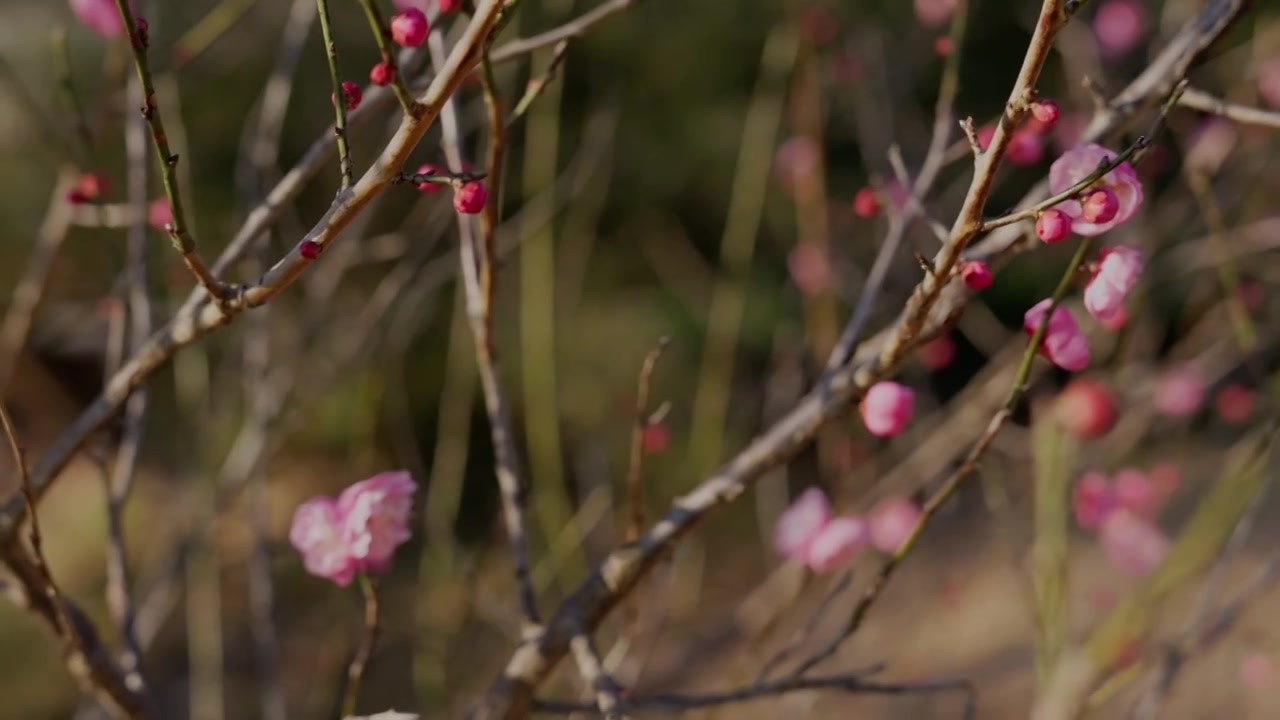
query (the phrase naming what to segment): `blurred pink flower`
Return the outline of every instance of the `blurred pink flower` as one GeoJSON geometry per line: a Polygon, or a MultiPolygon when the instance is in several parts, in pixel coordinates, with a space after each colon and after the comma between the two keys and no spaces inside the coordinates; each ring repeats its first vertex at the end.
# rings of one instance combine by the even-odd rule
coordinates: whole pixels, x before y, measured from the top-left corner
{"type": "Polygon", "coordinates": [[[356,571],[356,565],[343,538],[342,516],[332,498],[316,497],[300,505],[295,512],[289,534],[290,542],[302,554],[305,568],[311,574],[328,579],[341,586],[349,585],[356,571]]]}
{"type": "Polygon", "coordinates": [[[889,381],[881,381],[869,388],[861,405],[861,414],[865,425],[872,434],[881,437],[889,437],[899,434],[911,421],[914,409],[914,391],[903,385],[889,381]]]}
{"type": "Polygon", "coordinates": [[[1142,255],[1138,249],[1127,246],[1106,247],[1101,251],[1097,269],[1087,286],[1084,295],[1084,305],[1091,314],[1100,319],[1108,319],[1122,308],[1128,295],[1136,285],[1144,266],[1142,255]]]}
{"type": "Polygon", "coordinates": [[[1020,166],[1036,165],[1044,158],[1044,141],[1041,135],[1034,130],[1025,127],[1014,130],[1007,149],[1006,157],[1010,163],[1020,166]]]}
{"type": "Polygon", "coordinates": [[[1280,108],[1280,54],[1263,62],[1258,68],[1257,73],[1258,91],[1265,103],[1275,108],[1280,108]]]}
{"type": "Polygon", "coordinates": [[[957,0],[914,0],[914,7],[916,16],[920,23],[929,27],[937,27],[949,21],[957,8],[957,0]]]}
{"type": "MultiPolygon", "coordinates": [[[[1082,205],[1078,199],[1068,199],[1055,206],[1073,219],[1073,232],[1087,236],[1096,236],[1126,222],[1134,216],[1143,201],[1143,188],[1134,168],[1126,161],[1109,172],[1092,186],[1095,190],[1102,186],[1114,192],[1119,203],[1116,214],[1105,222],[1092,223],[1085,220],[1082,205]]],[[[1058,194],[1066,191],[1081,181],[1095,173],[1102,164],[1111,162],[1119,155],[1097,144],[1085,144],[1065,152],[1051,165],[1049,178],[1051,194],[1058,194]]]]}
{"type": "Polygon", "coordinates": [[[162,197],[154,200],[148,205],[148,223],[157,229],[165,231],[167,225],[173,222],[173,217],[171,207],[167,198],[162,197]]]}
{"type": "Polygon", "coordinates": [[[390,21],[389,26],[391,36],[394,42],[404,47],[419,47],[425,42],[429,31],[429,23],[425,12],[417,8],[408,8],[393,16],[390,21]]]}
{"type": "Polygon", "coordinates": [[[1120,506],[1145,519],[1153,519],[1158,513],[1164,499],[1156,486],[1147,475],[1136,469],[1125,469],[1116,473],[1113,479],[1116,500],[1120,506]]]}
{"type": "Polygon", "coordinates": [[[935,372],[946,368],[954,361],[957,351],[954,339],[948,334],[943,334],[926,343],[920,348],[918,356],[927,369],[935,372]]]}
{"type": "MultiPolygon", "coordinates": [[[[1039,352],[1044,355],[1052,362],[1065,370],[1078,371],[1088,366],[1090,357],[1087,339],[1081,331],[1072,313],[1068,309],[1057,307],[1049,321],[1039,352]]],[[[1024,313],[1024,330],[1030,335],[1034,334],[1049,308],[1051,300],[1045,299],[1024,313]]]]}
{"type": "Polygon", "coordinates": [[[1082,474],[1073,492],[1073,511],[1077,524],[1086,529],[1096,530],[1118,505],[1114,490],[1106,476],[1100,472],[1093,471],[1082,474]]]}
{"type": "Polygon", "coordinates": [[[812,139],[806,136],[794,136],[785,141],[778,149],[775,156],[775,171],[780,182],[789,189],[794,189],[795,185],[815,172],[820,159],[820,150],[812,139]]]}
{"type": "Polygon", "coordinates": [[[416,486],[408,471],[394,471],[379,474],[348,487],[338,498],[337,508],[342,520],[342,539],[357,569],[368,572],[381,572],[386,570],[397,547],[411,537],[408,523],[416,486]]]}
{"type": "Polygon", "coordinates": [[[1206,384],[1198,372],[1192,368],[1183,366],[1166,372],[1157,385],[1154,396],[1155,407],[1164,414],[1175,417],[1185,417],[1195,413],[1203,402],[1206,391],[1206,384]]]}
{"type": "Polygon", "coordinates": [[[1090,115],[1086,113],[1063,114],[1053,128],[1053,141],[1060,152],[1064,152],[1079,145],[1082,138],[1091,121],[1090,115]]]}
{"type": "Polygon", "coordinates": [[[879,211],[879,199],[874,188],[870,187],[863,187],[856,192],[852,203],[855,214],[863,218],[871,218],[876,216],[879,211]]]}
{"type": "Polygon", "coordinates": [[[1212,117],[1201,122],[1188,137],[1184,163],[1188,169],[1213,175],[1222,166],[1236,146],[1239,134],[1234,122],[1222,118],[1212,117]]]}
{"type": "Polygon", "coordinates": [[[971,289],[979,291],[990,287],[993,282],[993,275],[987,263],[982,261],[962,261],[959,265],[960,275],[967,286],[971,289]]]}
{"type": "Polygon", "coordinates": [[[773,540],[775,551],[781,556],[798,560],[804,563],[809,547],[831,520],[832,516],[831,508],[825,494],[819,488],[810,488],[800,495],[787,510],[782,513],[775,526],[773,540]]]}
{"type": "Polygon", "coordinates": [[[1140,0],[1109,0],[1098,8],[1093,25],[1101,51],[1105,56],[1116,57],[1124,54],[1138,45],[1146,34],[1149,21],[1146,9],[1140,0]]]}
{"type": "Polygon", "coordinates": [[[823,250],[813,243],[801,243],[792,249],[787,258],[788,269],[793,281],[802,294],[810,298],[825,292],[831,287],[832,277],[831,266],[823,250]]]}
{"type": "Polygon", "coordinates": [[[1068,383],[1055,401],[1055,414],[1062,426],[1079,437],[1086,439],[1094,439],[1104,435],[1112,429],[1118,414],[1114,394],[1108,386],[1097,380],[1086,377],[1078,377],[1068,383]]]}
{"type": "Polygon", "coordinates": [[[115,0],[69,0],[70,8],[77,19],[96,33],[107,38],[115,38],[124,34],[124,24],[115,0]]]}
{"type": "Polygon", "coordinates": [[[658,454],[664,452],[669,446],[671,442],[671,431],[665,423],[660,422],[646,424],[642,433],[642,449],[649,454],[658,454]]]}
{"type": "Polygon", "coordinates": [[[1224,386],[1218,391],[1214,399],[1215,409],[1220,417],[1226,422],[1233,425],[1241,425],[1248,421],[1254,412],[1255,396],[1253,391],[1242,385],[1233,383],[1224,386]]]}
{"type": "Polygon", "coordinates": [[[1239,671],[1241,683],[1246,687],[1252,689],[1265,689],[1273,683],[1275,675],[1274,664],[1269,656],[1260,652],[1251,652],[1242,659],[1239,671]]]}
{"type": "Polygon", "coordinates": [[[401,11],[409,9],[417,9],[424,13],[428,12],[430,0],[393,0],[393,4],[397,9],[401,11]]]}
{"type": "Polygon", "coordinates": [[[886,554],[895,554],[911,536],[922,519],[923,515],[919,507],[907,498],[889,498],[877,504],[869,514],[870,522],[870,537],[872,545],[886,554]]]}
{"type": "Polygon", "coordinates": [[[1099,537],[1102,547],[1110,562],[1123,573],[1135,577],[1144,577],[1150,574],[1162,563],[1168,552],[1170,545],[1169,538],[1157,527],[1129,510],[1121,509],[1109,514],[1102,522],[1099,537]]]}
{"type": "Polygon", "coordinates": [[[867,547],[870,537],[870,529],[867,521],[860,517],[836,517],[824,526],[808,545],[804,557],[804,562],[815,572],[820,573],[827,572],[851,560],[867,547]]]}

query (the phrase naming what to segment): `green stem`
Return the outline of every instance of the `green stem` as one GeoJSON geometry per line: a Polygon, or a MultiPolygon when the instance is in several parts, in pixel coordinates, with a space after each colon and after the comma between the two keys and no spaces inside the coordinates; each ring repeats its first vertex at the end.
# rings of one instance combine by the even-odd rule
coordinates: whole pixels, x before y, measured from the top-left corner
{"type": "MultiPolygon", "coordinates": [[[[325,46],[333,94],[333,103],[335,110],[335,137],[340,160],[341,189],[346,190],[354,184],[354,177],[347,136],[347,118],[346,101],[339,72],[337,48],[332,35],[328,4],[327,0],[317,0],[318,14],[325,46]]],[[[117,0],[119,4],[127,0],[117,0]]]]}
{"type": "Polygon", "coordinates": [[[378,599],[374,582],[368,574],[362,572],[358,576],[358,583],[361,589],[364,601],[364,632],[361,644],[348,669],[348,681],[342,704],[342,718],[354,716],[364,671],[376,643],[379,630],[379,612],[378,599]]]}
{"type": "Polygon", "coordinates": [[[396,53],[388,27],[378,8],[373,0],[359,0],[375,37],[383,61],[393,69],[392,89],[406,114],[415,117],[419,117],[422,109],[412,98],[396,58],[396,53]]]}

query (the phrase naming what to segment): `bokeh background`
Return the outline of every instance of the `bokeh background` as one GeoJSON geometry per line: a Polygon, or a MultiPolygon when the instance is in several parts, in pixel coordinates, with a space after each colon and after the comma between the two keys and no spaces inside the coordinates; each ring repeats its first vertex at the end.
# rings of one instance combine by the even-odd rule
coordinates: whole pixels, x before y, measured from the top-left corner
{"type": "MultiPolygon", "coordinates": [[[[512,133],[504,195],[497,341],[533,489],[535,582],[550,608],[620,539],[637,370],[661,336],[671,340],[653,378],[654,407],[666,412],[647,440],[645,492],[651,517],[734,453],[807,386],[856,299],[886,229],[885,217],[857,217],[850,201],[860,187],[893,183],[888,151],[897,144],[909,168],[921,164],[931,129],[948,23],[930,24],[912,3],[895,1],[679,3],[643,0],[571,43],[560,74],[512,133]]],[[[457,716],[498,670],[518,637],[518,614],[500,527],[488,432],[454,273],[457,232],[447,195],[401,187],[384,194],[304,279],[273,302],[181,354],[151,385],[126,531],[147,675],[167,718],[256,718],[282,697],[291,718],[334,717],[359,623],[359,593],[306,576],[286,534],[296,504],[387,468],[408,468],[421,483],[414,535],[384,582],[384,631],[368,672],[361,709],[419,709],[428,718],[457,716]]],[[[1217,132],[1208,200],[1192,191],[1185,157],[1207,127],[1204,114],[1178,109],[1141,170],[1149,197],[1140,218],[1106,238],[1143,246],[1152,265],[1121,333],[1095,328],[1092,375],[1115,390],[1126,420],[1082,452],[1078,469],[1174,464],[1181,486],[1164,522],[1173,532],[1220,470],[1224,449],[1275,411],[1266,393],[1274,369],[1280,133],[1244,127],[1217,132]],[[1214,406],[1176,423],[1150,412],[1151,378],[1188,360],[1200,367],[1215,398],[1226,386],[1248,390],[1249,408],[1214,406]],[[1260,344],[1246,364],[1227,306],[1245,306],[1260,344]]],[[[1024,309],[1051,291],[1072,249],[1066,243],[1018,258],[947,336],[900,375],[919,392],[915,427],[892,442],[872,439],[853,415],[830,426],[817,445],[701,527],[640,591],[638,627],[610,624],[601,638],[631,641],[619,677],[643,690],[707,690],[745,682],[811,613],[831,579],[803,577],[771,553],[772,522],[798,488],[819,484],[846,510],[912,491],[946,471],[1007,389],[1024,309]]],[[[0,288],[16,288],[40,247],[54,246],[45,290],[24,342],[5,341],[5,396],[33,458],[96,396],[123,331],[126,175],[127,49],[78,25],[64,3],[8,0],[0,6],[0,288]],[[67,180],[89,170],[111,181],[103,203],[65,208],[67,180]],[[70,228],[42,241],[41,225],[62,214],[70,228]]],[[[979,717],[1024,717],[1034,685],[1026,562],[1030,454],[1023,412],[835,663],[850,668],[883,661],[898,681],[967,677],[978,687],[979,717]]],[[[139,2],[150,22],[154,68],[198,242],[214,258],[264,194],[333,123],[319,28],[310,28],[291,76],[276,156],[255,162],[265,85],[290,45],[287,27],[306,1],[139,2]]],[[[1064,32],[1039,89],[1062,104],[1065,116],[1033,162],[1003,170],[990,209],[1012,208],[1095,107],[1085,76],[1107,97],[1136,76],[1200,2],[1141,2],[1146,22],[1127,51],[1105,52],[1093,21],[1110,1],[1094,0],[1064,32]]],[[[105,598],[106,492],[121,424],[92,441],[40,507],[51,566],[63,586],[118,644],[105,598]]],[[[1276,593],[1264,592],[1222,642],[1196,654],[1171,694],[1165,717],[1274,717],[1280,692],[1242,685],[1240,663],[1259,656],[1280,662],[1276,593]]],[[[46,627],[10,604],[0,606],[0,718],[90,717],[46,627]]],[[[955,112],[982,125],[999,113],[1024,53],[1037,3],[979,0],[970,7],[955,112]]],[[[1257,2],[1192,71],[1193,85],[1234,102],[1265,106],[1266,62],[1280,55],[1280,12],[1257,2]]],[[[957,697],[801,695],[718,712],[719,717],[959,717],[957,697]]],[[[249,280],[300,240],[333,199],[339,170],[329,161],[230,279],[249,280]]],[[[1081,531],[1073,558],[1073,630],[1082,633],[1131,587],[1081,531]]],[[[193,283],[162,233],[151,231],[146,280],[157,324],[185,298],[193,283]]],[[[921,272],[911,252],[934,253],[938,241],[919,223],[909,233],[873,313],[872,328],[893,318],[921,272]]],[[[332,2],[344,76],[362,82],[378,56],[356,2],[332,2]]],[[[572,0],[526,0],[504,40],[552,28],[596,4],[572,0]]],[[[944,171],[926,205],[945,225],[955,216],[972,171],[963,152],[944,171]]],[[[1264,503],[1251,538],[1218,587],[1232,587],[1267,560],[1275,509],[1264,503]]],[[[396,122],[389,111],[364,122],[351,136],[357,171],[369,165],[396,122]]],[[[512,103],[550,61],[549,48],[499,69],[504,94],[512,103]]],[[[470,157],[483,153],[483,108],[472,84],[457,99],[470,157]]],[[[548,695],[579,697],[580,683],[566,671],[547,684],[548,695]]],[[[1048,398],[1067,378],[1045,371],[1032,395],[1048,398]]],[[[433,129],[415,157],[440,163],[439,132],[433,129]]],[[[1166,619],[1179,629],[1198,596],[1189,592],[1166,619]]],[[[854,577],[865,583],[876,565],[866,557],[854,577]]],[[[11,463],[0,490],[15,492],[11,463]]]]}

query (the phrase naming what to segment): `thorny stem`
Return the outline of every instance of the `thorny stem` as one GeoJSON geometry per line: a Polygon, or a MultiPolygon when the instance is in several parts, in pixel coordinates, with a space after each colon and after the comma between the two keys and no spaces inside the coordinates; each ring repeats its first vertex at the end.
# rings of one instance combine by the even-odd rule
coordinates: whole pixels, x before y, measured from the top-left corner
{"type": "Polygon", "coordinates": [[[378,637],[380,621],[378,599],[374,582],[367,573],[361,572],[358,576],[358,582],[361,589],[364,602],[364,630],[360,645],[348,668],[348,681],[342,705],[342,718],[348,718],[355,714],[360,689],[364,672],[378,637]]]}
{"type": "MultiPolygon", "coordinates": [[[[328,0],[317,0],[318,14],[323,37],[333,93],[332,99],[335,111],[335,125],[334,130],[340,163],[341,181],[341,190],[346,191],[354,182],[354,173],[349,148],[347,133],[347,117],[346,100],[339,71],[337,47],[332,35],[328,4],[328,0]]],[[[127,0],[117,0],[119,4],[127,0]]]]}
{"type": "Polygon", "coordinates": [[[412,98],[396,58],[396,53],[387,24],[373,0],[360,0],[378,46],[382,62],[390,66],[393,72],[392,89],[406,115],[420,117],[423,107],[412,98]]]}
{"type": "Polygon", "coordinates": [[[173,220],[165,228],[176,250],[180,252],[184,262],[200,284],[220,304],[230,299],[234,290],[218,280],[199,254],[196,243],[189,230],[177,180],[178,156],[171,152],[161,113],[155,101],[155,91],[147,53],[149,41],[145,24],[141,28],[135,21],[128,0],[116,0],[117,8],[128,31],[137,74],[142,88],[143,104],[140,111],[148,125],[162,172],[162,179],[173,220]]]}

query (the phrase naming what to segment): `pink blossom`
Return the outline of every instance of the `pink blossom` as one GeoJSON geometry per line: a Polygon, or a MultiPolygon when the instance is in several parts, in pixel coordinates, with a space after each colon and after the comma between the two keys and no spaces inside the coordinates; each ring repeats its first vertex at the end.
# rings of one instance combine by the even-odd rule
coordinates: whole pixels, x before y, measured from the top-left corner
{"type": "MultiPolygon", "coordinates": [[[[1081,331],[1072,313],[1065,308],[1057,307],[1050,318],[1043,341],[1039,351],[1052,362],[1065,370],[1078,371],[1088,366],[1090,357],[1087,339],[1081,331]]],[[[1045,299],[1024,313],[1024,329],[1029,335],[1035,333],[1049,308],[1051,300],[1045,299]]]]}
{"type": "Polygon", "coordinates": [[[1215,174],[1224,163],[1237,145],[1239,134],[1235,123],[1222,118],[1213,117],[1204,121],[1189,135],[1184,163],[1187,168],[1202,173],[1215,174]]]}
{"type": "Polygon", "coordinates": [[[1255,395],[1252,390],[1242,385],[1233,383],[1222,387],[1217,393],[1214,400],[1215,408],[1219,416],[1226,422],[1233,425],[1241,425],[1248,421],[1253,413],[1255,401],[1255,395]]]}
{"type": "Polygon", "coordinates": [[[337,508],[342,521],[342,540],[357,569],[368,572],[383,572],[388,567],[395,549],[412,536],[408,524],[416,485],[406,470],[381,473],[348,487],[338,498],[337,508]]]}
{"type": "Polygon", "coordinates": [[[993,282],[993,275],[987,263],[982,261],[962,261],[959,265],[960,275],[967,286],[971,289],[980,291],[991,286],[993,282]]]}
{"type": "Polygon", "coordinates": [[[1051,128],[1059,119],[1061,115],[1061,109],[1057,102],[1051,99],[1044,98],[1038,100],[1031,105],[1031,112],[1033,117],[1039,124],[1038,131],[1043,132],[1051,128]]]}
{"type": "Polygon", "coordinates": [[[1098,318],[1098,323],[1108,330],[1113,332],[1117,332],[1124,328],[1127,324],[1129,319],[1129,313],[1126,306],[1121,305],[1109,318],[1098,318]]]}
{"type": "Polygon", "coordinates": [[[1269,656],[1260,652],[1251,652],[1242,659],[1240,666],[1240,680],[1245,687],[1252,689],[1265,689],[1273,683],[1275,675],[1274,664],[1269,656]]]}
{"type": "Polygon", "coordinates": [[[957,348],[954,340],[948,333],[937,337],[921,346],[918,356],[923,364],[930,370],[935,372],[944,369],[952,364],[957,354],[957,348]]]}
{"type": "Polygon", "coordinates": [[[958,0],[914,0],[914,8],[916,16],[922,25],[929,27],[938,27],[948,22],[956,10],[958,0]]]}
{"type": "Polygon", "coordinates": [[[883,381],[875,384],[868,389],[861,406],[861,414],[865,425],[872,434],[881,437],[890,437],[902,432],[912,419],[914,408],[914,391],[903,385],[889,381],[883,381]]]}
{"type": "Polygon", "coordinates": [[[393,0],[393,4],[398,10],[402,11],[410,9],[416,9],[426,14],[429,10],[430,0],[393,0]]]}
{"type": "Polygon", "coordinates": [[[1164,500],[1157,488],[1147,475],[1136,469],[1125,469],[1116,473],[1113,479],[1116,499],[1119,505],[1141,517],[1150,520],[1156,516],[1164,500]]]}
{"type": "Polygon", "coordinates": [[[1146,33],[1149,20],[1143,3],[1138,0],[1109,0],[1100,6],[1095,16],[1093,26],[1100,48],[1105,56],[1116,57],[1122,55],[1138,45],[1146,33]]]}
{"type": "Polygon", "coordinates": [[[797,184],[815,173],[820,159],[820,150],[814,141],[809,137],[801,135],[789,138],[778,149],[775,155],[775,171],[780,182],[789,189],[793,189],[797,184]]]}
{"type": "Polygon", "coordinates": [[[824,493],[819,488],[810,488],[800,495],[779,518],[775,526],[773,540],[775,551],[781,556],[802,561],[807,557],[809,547],[831,520],[832,514],[830,505],[824,493]]]}
{"type": "Polygon", "coordinates": [[[380,86],[386,86],[394,82],[396,75],[396,70],[390,63],[384,62],[379,62],[372,67],[370,73],[370,82],[375,85],[380,86]]]}
{"type": "Polygon", "coordinates": [[[1138,249],[1126,246],[1118,246],[1102,249],[1097,269],[1084,291],[1084,305],[1091,314],[1100,319],[1108,319],[1122,308],[1128,295],[1136,285],[1144,266],[1142,255],[1138,249]]]}
{"type": "Polygon", "coordinates": [[[913,534],[923,518],[923,513],[915,503],[905,498],[889,498],[878,503],[870,513],[870,537],[872,545],[884,553],[891,554],[897,553],[913,534]]]}
{"type": "Polygon", "coordinates": [[[665,423],[648,423],[642,432],[642,449],[649,454],[658,454],[664,452],[671,444],[671,431],[665,423]]]}
{"type": "Polygon", "coordinates": [[[1072,221],[1065,213],[1055,208],[1051,208],[1042,212],[1036,220],[1035,227],[1037,237],[1047,244],[1054,244],[1070,237],[1072,221]]]}
{"type": "MultiPolygon", "coordinates": [[[[445,187],[444,184],[433,182],[423,182],[417,185],[418,190],[425,193],[434,193],[445,187]]],[[[423,164],[417,170],[417,174],[422,175],[440,175],[444,170],[432,164],[423,164]]]]}
{"type": "Polygon", "coordinates": [[[460,214],[479,214],[483,209],[488,198],[487,189],[480,181],[471,181],[465,183],[456,189],[453,200],[454,207],[460,214]]]}
{"type": "Polygon", "coordinates": [[[1130,511],[1122,509],[1111,513],[1103,520],[1099,535],[1100,542],[1110,562],[1123,573],[1136,577],[1144,577],[1150,574],[1162,563],[1168,552],[1170,545],[1169,539],[1158,527],[1130,511]]]}
{"type": "Polygon", "coordinates": [[[1087,223],[1100,224],[1108,222],[1114,218],[1119,212],[1119,200],[1115,192],[1108,188],[1102,187],[1089,193],[1083,198],[1081,216],[1087,223]]]}
{"type": "Polygon", "coordinates": [[[439,5],[441,13],[452,13],[460,11],[463,5],[462,0],[439,0],[439,5]]]}
{"type": "Polygon", "coordinates": [[[173,222],[173,217],[171,207],[167,198],[162,198],[154,199],[148,206],[148,223],[152,226],[160,230],[164,231],[167,225],[173,222]]]}
{"type": "Polygon", "coordinates": [[[790,274],[794,283],[804,296],[811,297],[825,292],[831,287],[832,279],[831,266],[823,250],[813,243],[800,243],[788,255],[787,263],[790,274]]]}
{"type": "Polygon", "coordinates": [[[852,202],[855,214],[863,218],[871,218],[877,215],[879,211],[879,199],[874,189],[870,187],[863,187],[857,191],[852,202]]]}
{"type": "Polygon", "coordinates": [[[1064,152],[1078,146],[1091,121],[1090,115],[1083,113],[1072,113],[1061,116],[1059,120],[1052,129],[1054,143],[1059,150],[1064,152]]]}
{"type": "Polygon", "coordinates": [[[116,38],[124,34],[124,24],[115,0],[69,0],[70,8],[75,16],[84,24],[96,33],[106,38],[116,38]]]}
{"type": "Polygon", "coordinates": [[[343,537],[343,517],[336,504],[330,497],[316,497],[300,505],[295,512],[289,535],[291,543],[302,554],[305,568],[311,574],[328,579],[341,586],[349,585],[356,571],[356,564],[349,552],[343,537]]]}
{"type": "MultiPolygon", "coordinates": [[[[1114,193],[1118,202],[1115,215],[1105,222],[1090,222],[1085,219],[1083,207],[1078,199],[1072,198],[1059,203],[1056,207],[1073,219],[1073,232],[1086,236],[1096,236],[1126,222],[1134,216],[1143,201],[1143,188],[1135,170],[1129,162],[1125,161],[1113,169],[1090,187],[1095,190],[1105,187],[1114,193]]],[[[1051,165],[1049,177],[1051,193],[1056,195],[1066,191],[1095,173],[1101,165],[1113,162],[1119,154],[1093,143],[1079,146],[1065,152],[1051,165]]]]}
{"type": "Polygon", "coordinates": [[[1206,385],[1200,374],[1192,367],[1181,367],[1170,370],[1162,377],[1156,388],[1154,396],[1154,404],[1160,412],[1173,417],[1184,417],[1194,414],[1200,407],[1203,402],[1206,391],[1206,385]]]}
{"type": "Polygon", "coordinates": [[[1024,127],[1014,131],[1008,144],[1006,157],[1010,163],[1019,166],[1026,166],[1038,164],[1044,157],[1044,140],[1036,131],[1024,127]]]}
{"type": "Polygon", "coordinates": [[[860,517],[836,517],[826,524],[808,545],[804,554],[804,561],[814,572],[821,573],[829,571],[849,561],[868,546],[870,538],[870,529],[867,520],[860,517]]]}
{"type": "Polygon", "coordinates": [[[1257,69],[1257,78],[1259,94],[1268,105],[1275,108],[1280,108],[1280,54],[1262,63],[1257,69]]]}
{"type": "Polygon", "coordinates": [[[404,47],[420,47],[425,41],[429,31],[429,24],[425,13],[417,8],[409,8],[392,17],[390,23],[390,32],[393,40],[398,44],[404,47]]]}
{"type": "Polygon", "coordinates": [[[1113,488],[1105,475],[1099,472],[1088,472],[1081,476],[1073,492],[1073,511],[1077,524],[1086,529],[1097,529],[1119,504],[1113,488]]]}
{"type": "Polygon", "coordinates": [[[1117,417],[1116,401],[1112,392],[1106,385],[1094,379],[1082,377],[1073,379],[1064,389],[1055,401],[1055,415],[1065,428],[1081,438],[1090,439],[1101,437],[1111,430],[1117,417]]]}

